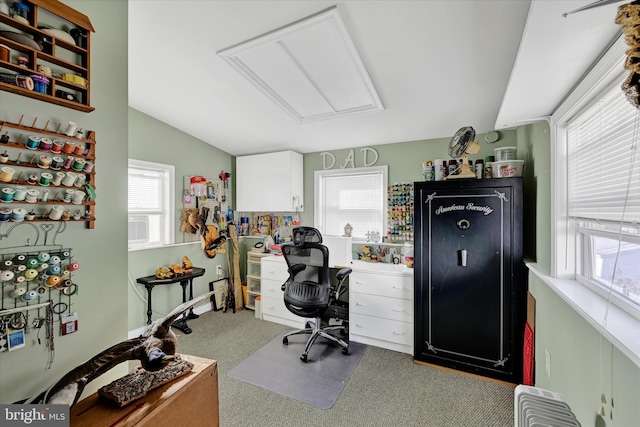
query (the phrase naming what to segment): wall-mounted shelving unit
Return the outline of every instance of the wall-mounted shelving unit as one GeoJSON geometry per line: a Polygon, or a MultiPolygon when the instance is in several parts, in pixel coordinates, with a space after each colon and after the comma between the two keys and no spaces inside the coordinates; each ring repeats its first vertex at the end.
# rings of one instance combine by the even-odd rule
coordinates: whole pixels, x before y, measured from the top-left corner
{"type": "Polygon", "coordinates": [[[50,83],[44,93],[4,81],[0,81],[0,90],[6,91],[77,110],[90,113],[95,108],[91,106],[89,83],[91,79],[90,66],[90,34],[95,31],[89,19],[84,15],[56,0],[31,0],[22,2],[30,8],[27,24],[21,21],[0,13],[0,44],[10,47],[11,51],[8,61],[0,60],[0,74],[31,76],[35,75],[48,77],[50,83]],[[56,26],[72,28],[76,37],[69,36],[56,26]],[[39,67],[46,67],[52,71],[52,76],[45,76],[39,67]],[[17,57],[23,57],[28,60],[25,68],[18,63],[17,57]]]}

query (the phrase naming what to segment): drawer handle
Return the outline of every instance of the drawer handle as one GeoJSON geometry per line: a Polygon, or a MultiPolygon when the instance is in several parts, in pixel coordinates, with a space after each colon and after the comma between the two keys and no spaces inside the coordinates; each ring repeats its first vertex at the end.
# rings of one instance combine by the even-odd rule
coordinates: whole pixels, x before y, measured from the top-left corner
{"type": "Polygon", "coordinates": [[[361,324],[357,323],[355,326],[359,327],[363,328],[361,327],[366,327],[366,324],[361,324]]]}
{"type": "Polygon", "coordinates": [[[392,288],[395,289],[399,289],[403,290],[406,289],[402,286],[397,286],[393,285],[392,288]]]}
{"type": "Polygon", "coordinates": [[[401,331],[393,331],[393,334],[396,335],[405,335],[405,332],[401,331]]]}
{"type": "Polygon", "coordinates": [[[393,311],[396,312],[404,312],[407,310],[403,309],[394,308],[393,311]]]}
{"type": "Polygon", "coordinates": [[[356,285],[357,284],[363,285],[367,283],[365,282],[359,281],[355,281],[356,285]]]}
{"type": "Polygon", "coordinates": [[[367,305],[359,302],[356,302],[356,305],[359,306],[365,306],[367,305]]]}

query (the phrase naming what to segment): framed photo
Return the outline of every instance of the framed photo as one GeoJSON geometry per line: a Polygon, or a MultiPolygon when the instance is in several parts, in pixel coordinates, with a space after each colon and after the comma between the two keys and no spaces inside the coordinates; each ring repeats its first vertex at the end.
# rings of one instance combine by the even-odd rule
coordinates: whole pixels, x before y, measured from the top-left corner
{"type": "Polygon", "coordinates": [[[23,329],[9,329],[7,332],[8,349],[11,351],[24,347],[26,345],[25,334],[23,329]]]}

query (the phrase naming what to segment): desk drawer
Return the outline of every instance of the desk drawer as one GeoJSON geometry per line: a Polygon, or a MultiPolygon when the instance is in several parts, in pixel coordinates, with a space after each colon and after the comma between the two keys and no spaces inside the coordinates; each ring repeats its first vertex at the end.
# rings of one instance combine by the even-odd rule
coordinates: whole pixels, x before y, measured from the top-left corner
{"type": "Polygon", "coordinates": [[[292,321],[298,323],[300,328],[303,328],[305,323],[306,319],[291,313],[284,304],[283,298],[277,298],[261,296],[261,312],[265,320],[276,321],[275,319],[270,319],[271,316],[292,321]]]}
{"type": "Polygon", "coordinates": [[[412,276],[380,274],[365,273],[359,271],[352,272],[349,278],[349,286],[350,292],[354,292],[363,293],[388,297],[408,299],[412,301],[414,284],[412,276]]]}
{"type": "Polygon", "coordinates": [[[350,313],[354,313],[407,322],[413,322],[414,316],[413,312],[414,310],[412,301],[405,299],[383,297],[376,295],[363,294],[354,292],[350,292],[349,299],[350,309],[350,313]]]}
{"type": "Polygon", "coordinates": [[[351,335],[357,335],[410,346],[413,345],[413,323],[385,319],[353,313],[354,314],[350,314],[349,329],[351,335]]]}
{"type": "Polygon", "coordinates": [[[279,258],[277,261],[269,259],[263,258],[261,265],[261,274],[263,279],[270,279],[280,281],[280,284],[284,283],[288,277],[288,268],[286,263],[282,257],[277,257],[279,258]]]}

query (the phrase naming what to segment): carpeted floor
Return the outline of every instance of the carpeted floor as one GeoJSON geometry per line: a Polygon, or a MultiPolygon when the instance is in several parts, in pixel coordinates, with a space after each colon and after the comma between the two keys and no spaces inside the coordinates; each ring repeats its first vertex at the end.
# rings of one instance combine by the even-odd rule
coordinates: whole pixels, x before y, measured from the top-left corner
{"type": "Polygon", "coordinates": [[[188,322],[194,333],[178,337],[178,352],[217,360],[219,365],[219,391],[220,423],[222,427],[246,426],[309,427],[313,426],[352,427],[398,426],[469,427],[504,427],[513,425],[513,387],[508,385],[413,363],[411,355],[369,346],[331,409],[321,409],[231,377],[228,372],[256,351],[290,328],[282,325],[255,319],[253,311],[244,310],[236,313],[208,312],[188,322]]]}

